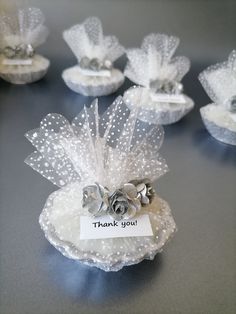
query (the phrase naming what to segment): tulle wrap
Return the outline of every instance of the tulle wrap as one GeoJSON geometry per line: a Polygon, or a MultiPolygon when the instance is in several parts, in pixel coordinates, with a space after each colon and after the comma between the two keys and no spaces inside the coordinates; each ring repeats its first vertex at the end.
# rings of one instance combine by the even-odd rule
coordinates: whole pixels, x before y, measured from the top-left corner
{"type": "Polygon", "coordinates": [[[60,188],[50,196],[40,217],[40,223],[49,241],[67,257],[79,260],[89,265],[98,267],[107,271],[120,269],[124,266],[137,263],[146,258],[152,259],[157,252],[161,251],[165,243],[172,235],[176,227],[168,204],[156,195],[150,205],[143,207],[137,215],[148,213],[153,231],[153,237],[133,237],[98,240],[80,240],[80,217],[89,214],[82,206],[83,188],[88,185],[97,182],[111,190],[119,189],[123,184],[134,180],[146,178],[153,182],[168,171],[168,167],[163,157],[158,153],[162,144],[164,135],[162,127],[141,121],[137,119],[138,111],[130,111],[124,103],[122,97],[118,97],[102,116],[98,114],[98,101],[94,100],[90,107],[86,107],[69,123],[66,118],[58,114],[49,114],[42,121],[39,128],[28,132],[26,136],[37,150],[26,158],[26,163],[60,188]]]}
{"type": "Polygon", "coordinates": [[[230,54],[227,61],[210,66],[199,75],[199,79],[207,93],[213,102],[201,108],[200,111],[203,121],[210,134],[218,140],[227,144],[236,145],[236,52],[234,49],[230,54]]]}

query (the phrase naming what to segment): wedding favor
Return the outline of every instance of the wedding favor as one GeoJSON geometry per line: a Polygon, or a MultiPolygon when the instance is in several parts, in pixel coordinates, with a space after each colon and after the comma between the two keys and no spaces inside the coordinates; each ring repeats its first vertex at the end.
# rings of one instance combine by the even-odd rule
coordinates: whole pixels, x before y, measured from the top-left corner
{"type": "Polygon", "coordinates": [[[169,36],[162,34],[150,34],[144,38],[141,49],[129,49],[127,52],[128,62],[124,73],[130,80],[139,86],[132,87],[124,93],[124,99],[127,105],[130,109],[139,108],[139,118],[145,121],[164,125],[174,123],[178,121],[192,109],[194,105],[193,101],[183,93],[183,86],[181,82],[184,75],[189,71],[190,65],[189,59],[185,57],[172,57],[179,43],[179,39],[173,36],[169,36]]]}
{"type": "Polygon", "coordinates": [[[0,76],[5,80],[14,84],[25,84],[37,81],[43,77],[46,73],[50,64],[49,60],[38,54],[36,54],[35,49],[45,41],[48,34],[48,30],[44,25],[44,17],[40,9],[36,8],[23,8],[11,14],[1,14],[0,19],[0,76]]]}
{"type": "Polygon", "coordinates": [[[78,93],[88,96],[99,96],[111,94],[117,90],[124,82],[124,76],[122,72],[114,67],[113,63],[117,59],[124,53],[124,48],[119,44],[118,39],[114,36],[104,36],[101,21],[95,17],[90,17],[85,20],[83,24],[78,24],[63,32],[63,37],[66,42],[76,57],[78,62],[78,64],[70,68],[63,71],[62,77],[68,87],[78,93]]]}
{"type": "Polygon", "coordinates": [[[118,97],[103,115],[99,116],[97,99],[93,102],[89,108],[85,107],[79,115],[75,117],[71,124],[62,116],[58,114],[48,114],[42,121],[39,128],[29,132],[25,135],[37,149],[25,160],[28,165],[59,187],[57,191],[50,195],[40,216],[39,222],[49,242],[65,256],[91,266],[95,266],[106,271],[117,271],[126,266],[138,263],[145,259],[153,259],[157,252],[161,252],[165,244],[175,231],[176,227],[168,203],[160,198],[154,189],[155,181],[165,173],[168,169],[166,162],[159,154],[159,149],[163,141],[163,127],[146,123],[137,119],[138,112],[129,110],[124,103],[122,98],[118,97]]]}
{"type": "Polygon", "coordinates": [[[210,134],[218,140],[227,144],[236,145],[236,52],[235,50],[231,52],[227,61],[222,63],[219,63],[206,69],[200,74],[199,78],[204,88],[213,102],[201,108],[200,111],[203,121],[210,134]]]}

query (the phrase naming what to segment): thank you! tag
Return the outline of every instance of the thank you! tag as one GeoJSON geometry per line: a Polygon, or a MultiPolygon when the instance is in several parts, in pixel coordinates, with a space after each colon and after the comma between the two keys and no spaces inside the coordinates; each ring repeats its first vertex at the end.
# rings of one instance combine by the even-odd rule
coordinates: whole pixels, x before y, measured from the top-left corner
{"type": "Polygon", "coordinates": [[[111,72],[108,70],[93,71],[89,69],[85,69],[78,67],[80,73],[87,76],[94,76],[105,77],[109,77],[111,76],[111,72]]]}
{"type": "Polygon", "coordinates": [[[233,120],[236,122],[236,113],[232,113],[231,115],[233,120]]]}
{"type": "Polygon", "coordinates": [[[32,65],[32,59],[3,59],[2,64],[5,65],[32,65]]]}
{"type": "Polygon", "coordinates": [[[169,103],[175,103],[182,104],[186,103],[185,97],[181,94],[174,94],[156,93],[151,94],[152,101],[153,100],[158,102],[169,103]]]}
{"type": "Polygon", "coordinates": [[[149,217],[148,215],[140,215],[135,218],[124,220],[119,221],[113,220],[107,216],[94,218],[89,216],[80,216],[80,239],[95,239],[116,238],[131,237],[152,236],[153,233],[149,217]]]}

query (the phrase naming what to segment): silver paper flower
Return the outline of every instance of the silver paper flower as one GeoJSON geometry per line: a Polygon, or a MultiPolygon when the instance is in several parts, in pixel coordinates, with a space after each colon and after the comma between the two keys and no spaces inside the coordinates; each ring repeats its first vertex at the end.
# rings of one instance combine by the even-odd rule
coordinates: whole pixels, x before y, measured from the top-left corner
{"type": "Polygon", "coordinates": [[[149,179],[145,179],[143,180],[135,180],[130,182],[136,186],[137,192],[137,197],[140,201],[141,205],[144,206],[150,204],[154,198],[155,192],[149,179]]]}
{"type": "Polygon", "coordinates": [[[33,57],[35,52],[31,44],[21,44],[13,47],[9,46],[8,46],[3,49],[3,53],[5,56],[6,57],[10,59],[17,58],[24,59],[33,57]]]}
{"type": "Polygon", "coordinates": [[[116,220],[127,219],[133,217],[142,207],[151,203],[155,193],[150,181],[151,180],[145,179],[143,180],[134,180],[130,182],[123,185],[123,187],[111,193],[108,189],[97,183],[93,185],[86,186],[83,190],[83,195],[82,206],[88,210],[94,217],[100,216],[105,214],[109,214],[111,218],[116,220]]]}
{"type": "Polygon", "coordinates": [[[95,185],[90,185],[85,187],[83,190],[83,195],[82,206],[87,209],[89,213],[90,213],[95,217],[99,216],[103,214],[107,211],[108,206],[107,195],[108,190],[102,186],[97,183],[93,184],[95,185]]]}
{"type": "Polygon", "coordinates": [[[137,211],[141,209],[141,204],[139,200],[137,198],[137,190],[135,186],[132,184],[128,183],[124,185],[122,189],[118,190],[115,191],[109,198],[109,206],[108,213],[111,217],[112,218],[116,220],[127,219],[133,217],[136,213],[137,211]]]}
{"type": "Polygon", "coordinates": [[[80,68],[88,70],[91,70],[97,72],[103,70],[111,70],[112,68],[112,62],[109,60],[108,59],[103,61],[98,59],[99,58],[95,58],[89,59],[89,58],[85,56],[80,59],[79,64],[80,68]]]}
{"type": "Polygon", "coordinates": [[[227,102],[228,104],[227,108],[228,107],[230,112],[235,113],[236,111],[236,95],[234,96],[232,96],[227,102]]]}

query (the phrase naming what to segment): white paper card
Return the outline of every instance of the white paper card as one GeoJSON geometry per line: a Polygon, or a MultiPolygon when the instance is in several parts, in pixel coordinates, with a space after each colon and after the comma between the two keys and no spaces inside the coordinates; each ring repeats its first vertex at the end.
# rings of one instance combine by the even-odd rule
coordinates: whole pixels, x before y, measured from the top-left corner
{"type": "Polygon", "coordinates": [[[3,65],[32,65],[32,59],[4,59],[2,62],[3,65]]]}
{"type": "Polygon", "coordinates": [[[236,113],[232,113],[231,115],[232,119],[236,122],[236,113]]]}
{"type": "Polygon", "coordinates": [[[151,228],[150,220],[148,215],[140,215],[135,218],[126,220],[116,221],[107,216],[94,218],[89,216],[80,216],[80,239],[94,239],[117,238],[130,237],[151,236],[153,235],[152,226],[151,228]]]}
{"type": "Polygon", "coordinates": [[[170,94],[158,93],[154,93],[156,94],[151,94],[151,97],[153,101],[168,103],[175,103],[182,104],[186,103],[185,97],[181,94],[170,94]]]}
{"type": "Polygon", "coordinates": [[[108,70],[94,71],[87,69],[83,69],[79,67],[78,68],[81,74],[88,76],[94,76],[105,77],[109,77],[111,76],[111,72],[108,70]]]}

